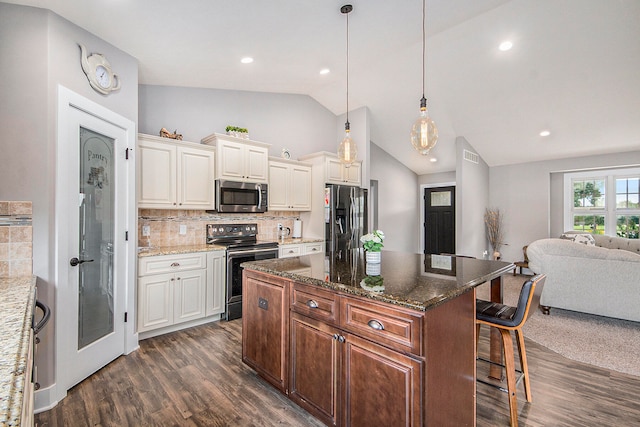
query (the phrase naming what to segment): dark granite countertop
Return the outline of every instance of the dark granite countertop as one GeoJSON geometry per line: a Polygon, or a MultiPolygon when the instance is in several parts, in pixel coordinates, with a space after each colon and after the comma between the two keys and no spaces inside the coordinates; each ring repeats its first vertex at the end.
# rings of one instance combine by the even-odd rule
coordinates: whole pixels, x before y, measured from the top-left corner
{"type": "Polygon", "coordinates": [[[301,282],[398,305],[417,310],[426,311],[462,294],[481,284],[512,270],[514,266],[512,263],[451,256],[435,256],[389,251],[382,251],[382,259],[378,273],[375,265],[365,264],[365,255],[362,249],[335,252],[331,254],[318,254],[282,259],[274,259],[246,262],[241,265],[248,269],[267,273],[301,282]]]}

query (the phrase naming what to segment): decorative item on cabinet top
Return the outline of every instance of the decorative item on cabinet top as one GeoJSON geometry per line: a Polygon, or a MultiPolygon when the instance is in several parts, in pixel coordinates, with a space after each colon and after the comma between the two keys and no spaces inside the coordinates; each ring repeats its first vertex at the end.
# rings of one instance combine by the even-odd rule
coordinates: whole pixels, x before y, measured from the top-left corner
{"type": "Polygon", "coordinates": [[[161,137],[179,140],[182,140],[183,138],[182,134],[178,134],[176,129],[175,131],[174,129],[174,133],[170,133],[167,129],[163,127],[160,131],[159,134],[161,137]]]}
{"type": "Polygon", "coordinates": [[[227,126],[225,130],[227,135],[245,139],[249,139],[248,129],[235,126],[227,126]]]}

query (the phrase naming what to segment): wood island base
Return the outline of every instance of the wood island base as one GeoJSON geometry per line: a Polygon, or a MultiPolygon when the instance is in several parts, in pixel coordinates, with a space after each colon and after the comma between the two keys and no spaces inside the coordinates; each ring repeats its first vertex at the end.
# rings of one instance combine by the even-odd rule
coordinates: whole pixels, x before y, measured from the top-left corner
{"type": "Polygon", "coordinates": [[[243,274],[243,304],[242,357],[259,375],[299,405],[325,423],[332,426],[475,426],[475,287],[424,312],[246,268],[243,274]]]}

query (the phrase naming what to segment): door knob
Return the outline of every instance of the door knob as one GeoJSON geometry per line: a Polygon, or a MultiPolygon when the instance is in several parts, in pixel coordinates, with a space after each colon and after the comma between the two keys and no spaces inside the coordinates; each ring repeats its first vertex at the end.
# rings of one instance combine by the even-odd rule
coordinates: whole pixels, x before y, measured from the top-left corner
{"type": "Polygon", "coordinates": [[[87,260],[79,260],[79,259],[75,257],[70,260],[70,265],[72,266],[76,266],[83,263],[87,262],[91,262],[95,261],[93,259],[87,260]]]}

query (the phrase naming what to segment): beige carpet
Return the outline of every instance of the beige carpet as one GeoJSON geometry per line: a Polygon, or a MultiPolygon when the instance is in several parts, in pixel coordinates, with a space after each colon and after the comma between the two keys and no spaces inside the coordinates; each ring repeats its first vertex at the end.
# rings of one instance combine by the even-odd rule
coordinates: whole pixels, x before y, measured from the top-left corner
{"type": "MultiPolygon", "coordinates": [[[[640,377],[640,323],[552,308],[550,316],[543,315],[539,310],[529,318],[523,329],[525,337],[550,349],[570,359],[629,374],[640,377]]],[[[504,303],[511,305],[515,305],[521,286],[529,276],[517,275],[505,275],[504,282],[504,303]]],[[[477,297],[483,299],[489,299],[489,284],[484,284],[477,288],[477,297]]]]}

